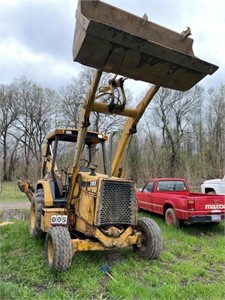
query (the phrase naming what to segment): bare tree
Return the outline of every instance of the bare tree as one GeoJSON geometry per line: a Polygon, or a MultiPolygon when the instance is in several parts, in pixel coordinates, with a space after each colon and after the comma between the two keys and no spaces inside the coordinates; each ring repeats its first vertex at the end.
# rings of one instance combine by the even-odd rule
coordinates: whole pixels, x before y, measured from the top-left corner
{"type": "Polygon", "coordinates": [[[22,157],[20,158],[24,160],[24,176],[28,178],[28,174],[31,170],[30,165],[35,161],[40,164],[41,158],[41,149],[44,138],[46,134],[50,127],[54,110],[53,111],[54,92],[49,89],[44,89],[33,82],[29,80],[24,77],[19,78],[21,79],[16,79],[13,83],[14,92],[16,100],[20,105],[19,113],[14,124],[15,131],[11,133],[19,142],[23,147],[22,157]]]}
{"type": "Polygon", "coordinates": [[[139,169],[139,182],[144,183],[146,180],[146,178],[163,177],[167,174],[168,170],[168,157],[167,150],[162,145],[162,139],[158,133],[157,128],[155,128],[151,122],[149,122],[150,117],[148,113],[143,119],[140,125],[140,129],[138,129],[138,140],[141,158],[139,169]]]}
{"type": "Polygon", "coordinates": [[[204,177],[208,177],[212,178],[217,177],[223,177],[225,169],[225,99],[225,86],[223,83],[219,89],[210,89],[208,92],[208,104],[206,108],[205,119],[205,141],[204,154],[205,160],[208,166],[205,171],[204,177]]]}
{"type": "Polygon", "coordinates": [[[183,146],[184,138],[187,134],[190,128],[191,122],[194,114],[200,104],[202,90],[199,86],[195,86],[194,88],[186,92],[182,92],[161,88],[157,94],[153,102],[153,112],[155,123],[155,125],[161,129],[161,132],[163,141],[163,145],[169,152],[169,169],[168,176],[175,176],[177,170],[179,165],[179,159],[180,151],[183,146]]]}
{"type": "Polygon", "coordinates": [[[1,143],[3,151],[3,172],[2,176],[3,180],[10,180],[11,174],[7,170],[7,162],[11,161],[12,163],[13,159],[13,156],[15,152],[15,149],[9,156],[9,149],[11,148],[9,145],[9,133],[12,126],[14,122],[18,115],[18,105],[15,100],[15,99],[11,85],[1,85],[0,88],[0,133],[1,143]],[[11,155],[11,158],[8,157],[11,155]]]}
{"type": "Polygon", "coordinates": [[[83,87],[83,83],[78,79],[74,77],[73,77],[70,84],[64,87],[59,90],[59,96],[61,105],[60,106],[61,114],[61,118],[60,123],[61,123],[63,127],[73,127],[78,128],[80,110],[83,103],[85,92],[85,88],[83,87]]]}
{"type": "MultiPolygon", "coordinates": [[[[89,68],[83,68],[78,77],[73,77],[70,84],[64,87],[59,90],[59,94],[61,105],[60,109],[62,114],[61,119],[61,124],[67,127],[71,126],[77,128],[79,123],[80,111],[81,109],[96,70],[89,68]]],[[[106,133],[116,130],[121,127],[121,116],[120,118],[114,115],[104,115],[97,112],[93,112],[90,119],[91,125],[90,127],[92,130],[99,131],[106,133]]],[[[108,81],[112,78],[112,74],[107,73],[103,73],[102,77],[100,81],[99,87],[108,85],[108,81]]],[[[98,101],[107,102],[107,97],[103,97],[99,98],[98,101]]],[[[128,96],[128,101],[132,98],[128,90],[127,92],[128,96]]]]}

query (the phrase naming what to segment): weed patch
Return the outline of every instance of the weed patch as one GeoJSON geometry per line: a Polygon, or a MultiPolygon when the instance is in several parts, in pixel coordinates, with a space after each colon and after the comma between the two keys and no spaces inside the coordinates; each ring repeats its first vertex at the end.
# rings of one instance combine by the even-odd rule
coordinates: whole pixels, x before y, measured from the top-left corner
{"type": "Polygon", "coordinates": [[[28,201],[28,199],[25,194],[20,191],[18,186],[16,182],[3,182],[2,184],[1,182],[0,197],[0,201],[1,203],[14,202],[24,202],[28,201]]]}
{"type": "Polygon", "coordinates": [[[164,247],[163,251],[158,259],[148,261],[140,258],[133,252],[132,248],[122,249],[118,251],[111,251],[81,252],[74,255],[71,268],[64,272],[53,272],[46,267],[44,256],[44,241],[30,237],[27,222],[17,221],[13,224],[2,226],[0,230],[1,248],[1,269],[0,296],[1,300],[20,299],[54,299],[81,299],[96,300],[100,299],[115,300],[175,299],[211,299],[220,300],[225,298],[224,277],[225,248],[224,233],[224,225],[220,224],[217,228],[191,227],[186,227],[180,230],[167,227],[161,218],[152,216],[161,228],[164,240],[164,247]],[[105,263],[111,267],[111,275],[115,278],[116,282],[100,270],[105,263]]]}

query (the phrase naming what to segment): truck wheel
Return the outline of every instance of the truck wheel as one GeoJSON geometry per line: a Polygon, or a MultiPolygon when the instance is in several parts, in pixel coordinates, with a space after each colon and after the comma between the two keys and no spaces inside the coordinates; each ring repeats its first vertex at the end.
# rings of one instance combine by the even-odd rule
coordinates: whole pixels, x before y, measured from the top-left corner
{"type": "Polygon", "coordinates": [[[59,226],[55,226],[57,227],[52,227],[47,233],[45,241],[45,251],[46,261],[49,268],[58,271],[64,270],[68,269],[71,265],[72,259],[72,254],[73,256],[72,249],[71,238],[68,229],[65,227],[59,226]]]}
{"type": "Polygon", "coordinates": [[[167,224],[167,225],[171,226],[172,225],[178,228],[180,227],[180,220],[177,219],[175,213],[174,209],[172,208],[168,208],[165,213],[165,220],[167,224]]]}
{"type": "Polygon", "coordinates": [[[42,210],[44,206],[44,194],[43,189],[40,189],[36,191],[33,197],[31,202],[30,215],[30,235],[33,237],[39,237],[43,236],[44,233],[43,232],[41,229],[41,220],[42,210]]]}
{"type": "Polygon", "coordinates": [[[160,228],[159,227],[156,222],[151,219],[146,217],[141,218],[137,220],[137,225],[136,229],[142,232],[141,241],[141,246],[134,245],[134,251],[136,251],[140,256],[141,257],[148,259],[153,259],[157,258],[160,254],[162,250],[163,242],[160,228]]]}

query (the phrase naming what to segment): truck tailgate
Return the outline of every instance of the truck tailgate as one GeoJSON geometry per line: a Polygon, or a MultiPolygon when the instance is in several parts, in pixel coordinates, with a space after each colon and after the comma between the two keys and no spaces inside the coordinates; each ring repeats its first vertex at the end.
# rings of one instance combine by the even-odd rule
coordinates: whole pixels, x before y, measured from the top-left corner
{"type": "Polygon", "coordinates": [[[221,195],[208,195],[196,194],[190,193],[192,194],[189,194],[190,199],[193,199],[195,203],[195,211],[204,211],[204,213],[225,213],[225,196],[221,195]]]}

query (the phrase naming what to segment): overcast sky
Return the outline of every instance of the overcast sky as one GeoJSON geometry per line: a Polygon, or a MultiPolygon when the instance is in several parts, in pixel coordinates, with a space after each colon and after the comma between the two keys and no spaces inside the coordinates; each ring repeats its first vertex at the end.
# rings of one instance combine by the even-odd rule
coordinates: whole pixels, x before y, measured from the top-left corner
{"type": "MultiPolygon", "coordinates": [[[[0,40],[0,56],[1,60],[0,79],[1,83],[11,83],[13,79],[24,75],[28,78],[46,87],[57,88],[70,83],[72,76],[76,76],[83,67],[79,64],[73,62],[72,55],[72,47],[75,22],[75,13],[77,4],[76,0],[71,1],[63,0],[34,0],[0,0],[1,33],[0,40]]],[[[201,59],[219,66],[219,70],[212,75],[209,75],[200,82],[206,88],[219,86],[225,80],[225,0],[122,0],[110,0],[104,1],[141,17],[146,13],[150,21],[179,32],[181,32],[189,26],[191,30],[194,41],[193,49],[196,56],[201,59]]],[[[145,88],[144,84],[137,83],[137,89],[145,88]]]]}

